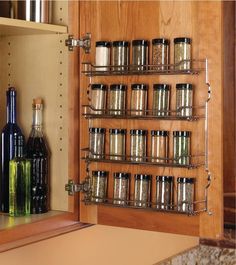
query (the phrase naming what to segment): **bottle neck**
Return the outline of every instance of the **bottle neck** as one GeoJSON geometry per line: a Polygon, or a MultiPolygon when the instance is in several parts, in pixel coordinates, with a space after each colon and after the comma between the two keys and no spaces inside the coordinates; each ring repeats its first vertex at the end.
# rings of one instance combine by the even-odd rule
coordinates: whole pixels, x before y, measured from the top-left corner
{"type": "Polygon", "coordinates": [[[15,152],[14,157],[17,158],[23,158],[24,157],[24,153],[23,146],[15,146],[14,154],[15,152]]]}
{"type": "Polygon", "coordinates": [[[24,154],[24,141],[25,143],[23,135],[21,135],[15,134],[14,137],[14,157],[17,158],[23,158],[24,154]]]}
{"type": "Polygon", "coordinates": [[[9,90],[7,93],[7,123],[16,123],[16,94],[12,93],[9,93],[9,90]]]}
{"type": "Polygon", "coordinates": [[[42,105],[40,104],[36,104],[33,108],[33,120],[32,127],[37,130],[42,131],[42,105]]]}

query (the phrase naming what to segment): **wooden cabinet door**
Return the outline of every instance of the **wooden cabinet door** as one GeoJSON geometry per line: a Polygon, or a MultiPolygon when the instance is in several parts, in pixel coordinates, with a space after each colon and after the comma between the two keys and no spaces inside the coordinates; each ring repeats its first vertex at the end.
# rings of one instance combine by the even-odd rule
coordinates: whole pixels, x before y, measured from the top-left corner
{"type": "MultiPolygon", "coordinates": [[[[115,119],[98,119],[88,120],[84,118],[82,105],[89,104],[88,91],[91,83],[101,83],[108,84],[123,83],[128,85],[128,106],[130,99],[130,84],[135,83],[145,83],[149,85],[148,98],[148,108],[152,109],[152,84],[157,83],[164,83],[171,84],[171,108],[174,109],[176,97],[175,88],[176,83],[192,83],[194,87],[194,106],[204,105],[208,95],[205,77],[205,71],[201,71],[199,75],[156,75],[102,76],[89,78],[82,74],[82,62],[95,62],[95,42],[101,40],[113,41],[120,40],[146,39],[150,41],[155,38],[162,37],[168,38],[171,42],[170,49],[170,62],[173,62],[174,50],[173,38],[178,37],[190,37],[192,41],[192,59],[199,59],[207,58],[209,62],[208,69],[209,81],[212,88],[212,93],[208,113],[208,166],[211,177],[211,184],[208,190],[208,208],[212,213],[203,212],[195,216],[150,211],[139,209],[132,209],[108,207],[103,205],[85,205],[81,200],[80,207],[80,221],[85,222],[166,232],[213,238],[218,238],[222,237],[223,222],[222,175],[223,171],[222,154],[223,117],[222,106],[222,55],[223,48],[221,40],[222,33],[222,16],[223,12],[222,3],[218,2],[195,2],[131,1],[79,1],[79,35],[83,37],[88,31],[92,36],[92,47],[90,55],[81,51],[79,55],[80,72],[79,77],[79,102],[80,108],[79,129],[80,138],[79,143],[79,149],[87,148],[89,140],[88,127],[113,128],[126,128],[128,133],[130,129],[166,130],[171,132],[175,130],[188,130],[192,132],[191,154],[205,154],[205,119],[192,122],[186,121],[162,121],[115,119]]],[[[149,166],[143,165],[136,165],[101,163],[89,163],[90,175],[92,170],[105,170],[109,172],[108,198],[113,196],[113,187],[112,172],[132,172],[131,193],[134,189],[133,173],[147,173],[153,175],[152,196],[153,201],[155,196],[155,185],[154,176],[159,175],[169,175],[177,177],[196,177],[196,201],[203,200],[208,173],[203,165],[193,170],[178,168],[149,166]]],[[[86,162],[82,159],[84,152],[80,151],[80,181],[84,180],[86,176],[86,162]]],[[[109,135],[106,134],[106,153],[109,149],[109,135]]],[[[126,153],[129,153],[129,133],[127,139],[126,153]]],[[[150,154],[150,136],[148,142],[148,154],[150,154]]],[[[171,137],[169,145],[173,146],[171,137]]],[[[150,60],[151,58],[151,44],[150,46],[150,60]]],[[[85,198],[81,194],[80,199],[85,198]]],[[[172,146],[170,151],[172,155],[172,146]]]]}

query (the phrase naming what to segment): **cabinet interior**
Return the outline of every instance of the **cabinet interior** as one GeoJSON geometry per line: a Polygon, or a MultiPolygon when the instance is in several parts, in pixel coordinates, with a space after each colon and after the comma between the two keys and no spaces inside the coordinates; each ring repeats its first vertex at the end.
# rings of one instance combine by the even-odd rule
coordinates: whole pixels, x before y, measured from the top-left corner
{"type": "MultiPolygon", "coordinates": [[[[56,211],[68,211],[68,196],[64,190],[65,184],[68,180],[68,169],[69,165],[68,160],[68,135],[69,131],[68,126],[68,49],[65,45],[65,40],[68,34],[58,34],[49,31],[43,34],[30,34],[27,29],[18,30],[14,28],[8,32],[16,32],[16,35],[6,36],[6,30],[0,31],[0,94],[0,126],[2,129],[6,122],[6,96],[5,91],[10,86],[16,87],[17,91],[17,117],[18,123],[27,139],[31,130],[32,118],[32,99],[38,97],[42,97],[44,102],[43,121],[44,131],[49,147],[51,153],[50,164],[50,206],[52,211],[46,214],[24,218],[15,218],[14,224],[23,223],[27,223],[31,221],[38,220],[52,216],[59,213],[56,211]]],[[[68,3],[59,1],[53,3],[53,23],[60,25],[67,25],[68,21],[68,3]]],[[[9,222],[2,220],[3,226],[9,222]]],[[[5,214],[1,219],[7,218],[5,214]]],[[[12,20],[13,25],[15,20],[12,20]]]]}

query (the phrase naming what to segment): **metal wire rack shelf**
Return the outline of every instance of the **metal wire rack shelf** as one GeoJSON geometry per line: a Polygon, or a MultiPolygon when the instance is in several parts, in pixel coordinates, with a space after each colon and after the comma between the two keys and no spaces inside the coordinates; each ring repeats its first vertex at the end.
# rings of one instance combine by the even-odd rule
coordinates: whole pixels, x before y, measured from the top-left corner
{"type": "Polygon", "coordinates": [[[159,115],[152,114],[156,112],[157,112],[157,110],[147,110],[141,111],[145,113],[144,115],[135,115],[135,113],[140,113],[140,111],[127,109],[126,110],[110,109],[95,109],[93,106],[89,105],[83,105],[83,112],[82,114],[85,118],[90,119],[128,119],[149,120],[163,120],[196,121],[205,118],[205,114],[201,114],[189,116],[181,116],[181,110],[186,109],[192,109],[192,111],[196,110],[205,109],[205,106],[182,107],[181,107],[177,110],[168,110],[170,111],[158,110],[158,111],[161,114],[159,115]],[[113,114],[114,112],[119,113],[117,114],[113,114]]]}
{"type": "Polygon", "coordinates": [[[175,159],[173,158],[150,157],[149,156],[143,157],[133,156],[125,155],[127,156],[113,155],[107,154],[101,155],[92,153],[89,149],[90,148],[85,148],[81,150],[85,152],[85,156],[81,158],[87,162],[87,163],[96,162],[105,163],[122,164],[143,165],[153,166],[164,167],[170,167],[181,168],[192,169],[197,168],[201,166],[204,166],[204,161],[200,161],[204,159],[204,154],[195,155],[187,156],[181,156],[175,159]],[[181,159],[185,159],[183,158],[190,160],[190,163],[188,163],[182,164],[178,162],[181,159]],[[158,162],[152,161],[154,160],[159,160],[158,162]],[[141,161],[134,161],[135,159],[139,160],[141,161]]]}
{"type": "Polygon", "coordinates": [[[193,210],[198,204],[202,204],[206,203],[205,199],[200,201],[194,201],[191,205],[187,202],[182,202],[181,204],[177,205],[171,204],[173,205],[163,205],[152,202],[147,203],[146,202],[147,206],[135,206],[135,204],[145,204],[145,203],[140,201],[130,200],[122,201],[123,204],[118,204],[113,202],[115,202],[113,199],[109,198],[105,198],[104,201],[99,202],[94,200],[98,199],[99,200],[100,199],[95,197],[93,198],[87,198],[82,200],[85,204],[86,205],[98,205],[114,207],[121,208],[137,209],[142,210],[152,211],[156,212],[169,213],[181,214],[191,216],[191,215],[195,215],[201,212],[205,211],[205,208],[198,210],[193,210]],[[178,210],[178,207],[185,204],[186,210],[187,211],[184,211],[178,210]]]}
{"type": "Polygon", "coordinates": [[[206,59],[201,59],[197,60],[193,60],[182,60],[177,64],[173,64],[151,65],[153,64],[145,65],[119,65],[99,66],[95,65],[90,62],[86,62],[82,63],[82,73],[89,77],[96,76],[103,76],[126,75],[198,75],[201,71],[205,69],[206,59]],[[186,70],[186,65],[190,64],[190,68],[186,70]]]}

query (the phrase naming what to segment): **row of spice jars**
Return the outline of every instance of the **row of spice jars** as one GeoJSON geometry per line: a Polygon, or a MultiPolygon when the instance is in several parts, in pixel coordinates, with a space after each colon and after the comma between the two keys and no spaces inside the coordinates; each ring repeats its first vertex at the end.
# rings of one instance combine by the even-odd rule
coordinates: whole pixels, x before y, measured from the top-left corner
{"type": "MultiPolygon", "coordinates": [[[[97,70],[100,71],[106,71],[110,68],[106,67],[101,67],[104,66],[108,66],[111,65],[116,67],[114,69],[118,71],[125,71],[130,63],[130,43],[127,41],[115,41],[111,42],[107,41],[96,41],[96,51],[95,62],[96,66],[100,66],[97,70]]],[[[191,51],[191,39],[186,37],[180,37],[174,39],[174,59],[175,69],[182,70],[190,69],[191,51]]],[[[157,69],[165,70],[168,63],[169,65],[170,44],[170,40],[163,38],[152,39],[152,65],[161,65],[157,69]]],[[[136,65],[135,70],[139,70],[141,71],[146,69],[145,65],[149,65],[149,40],[132,40],[132,65],[136,65]]]]}
{"type": "MultiPolygon", "coordinates": [[[[192,84],[188,83],[177,83],[176,86],[176,115],[179,116],[188,117],[192,116],[193,98],[193,88],[192,84]]],[[[153,84],[153,102],[152,115],[159,116],[168,116],[170,113],[170,85],[166,84],[153,84]]],[[[110,86],[108,108],[109,114],[114,115],[121,115],[127,113],[126,108],[127,86],[123,84],[112,84],[110,86]]],[[[131,94],[130,115],[147,115],[147,110],[148,94],[147,92],[148,88],[148,84],[131,84],[131,94]]],[[[91,89],[91,105],[93,109],[91,113],[98,114],[104,114],[106,109],[107,102],[106,102],[108,86],[104,84],[92,84],[91,89]]]]}
{"type": "MultiPolygon", "coordinates": [[[[168,163],[170,159],[169,158],[169,132],[161,130],[151,130],[151,156],[150,161],[156,163],[168,163]]],[[[191,131],[173,131],[173,164],[190,165],[190,159],[191,131]]],[[[147,161],[147,139],[148,131],[139,129],[131,129],[130,132],[130,161],[141,162],[147,161]]],[[[112,160],[126,160],[126,129],[109,129],[109,158],[112,160]]],[[[96,159],[105,159],[105,138],[106,128],[89,128],[89,143],[90,157],[96,159]]]]}
{"type": "MultiPolygon", "coordinates": [[[[130,200],[130,189],[131,173],[115,172],[113,175],[113,197],[112,201],[114,204],[125,205],[132,205],[136,207],[148,207],[152,206],[158,209],[165,210],[174,210],[174,176],[156,176],[155,189],[155,202],[151,203],[151,192],[152,176],[144,174],[134,174],[134,194],[132,203],[130,200]]],[[[194,190],[195,178],[177,177],[177,211],[190,212],[194,210],[194,190]]],[[[109,171],[92,171],[91,200],[95,202],[106,202],[107,198],[108,180],[109,171]]]]}

